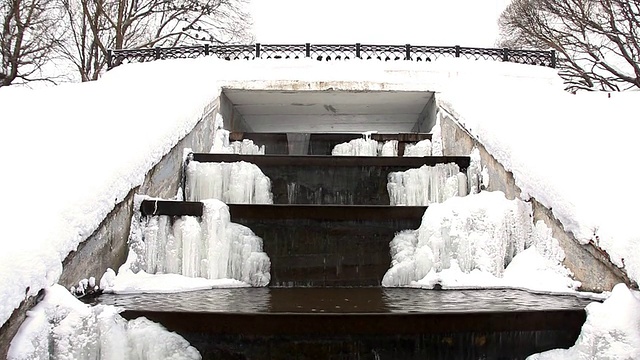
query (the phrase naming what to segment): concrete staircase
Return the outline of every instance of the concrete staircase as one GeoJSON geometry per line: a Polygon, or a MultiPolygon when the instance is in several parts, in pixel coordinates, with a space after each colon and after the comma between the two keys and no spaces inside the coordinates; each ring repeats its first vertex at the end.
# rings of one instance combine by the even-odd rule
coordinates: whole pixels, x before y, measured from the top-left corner
{"type": "MultiPolygon", "coordinates": [[[[448,291],[380,288],[382,277],[390,265],[389,244],[396,232],[419,227],[426,206],[390,206],[386,186],[388,173],[441,163],[456,162],[463,172],[469,165],[469,157],[331,157],[332,146],[360,136],[360,134],[305,134],[231,133],[231,140],[249,139],[266,146],[267,155],[192,154],[188,161],[209,162],[245,161],[255,164],[271,179],[274,205],[229,204],[231,221],[247,226],[263,239],[265,251],[271,260],[271,283],[268,289],[213,290],[188,294],[195,303],[209,297],[221,297],[218,303],[245,304],[223,308],[189,308],[185,300],[171,300],[169,295],[152,301],[153,295],[138,296],[135,303],[117,296],[103,298],[127,309],[121,314],[126,318],[145,316],[181,334],[207,358],[216,359],[493,359],[515,359],[552,348],[572,346],[585,319],[584,303],[572,298],[565,299],[572,304],[557,307],[507,309],[500,306],[502,295],[497,294],[494,306],[485,306],[470,293],[457,305],[445,309],[439,306],[423,308],[422,303],[450,304],[442,295],[457,296],[456,292],[448,291]],[[165,304],[162,310],[153,305],[154,301],[165,304]]],[[[143,215],[202,216],[203,206],[201,202],[143,201],[141,209],[143,215]]],[[[430,134],[373,134],[381,140],[397,140],[402,144],[428,138],[430,134]]]]}

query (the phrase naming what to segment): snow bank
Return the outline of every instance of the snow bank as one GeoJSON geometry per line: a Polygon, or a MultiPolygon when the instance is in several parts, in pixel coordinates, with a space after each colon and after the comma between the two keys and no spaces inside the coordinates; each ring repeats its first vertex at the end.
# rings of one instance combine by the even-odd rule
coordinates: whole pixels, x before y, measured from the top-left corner
{"type": "MultiPolygon", "coordinates": [[[[143,218],[138,212],[134,216],[129,244],[129,256],[126,263],[121,268],[118,275],[129,276],[128,271],[135,273],[143,271],[149,274],[177,274],[192,278],[217,279],[234,279],[255,286],[267,286],[270,280],[270,260],[262,250],[262,239],[258,237],[247,227],[230,222],[230,215],[227,205],[217,199],[204,200],[204,212],[200,220],[191,216],[183,216],[174,222],[170,216],[147,216],[143,218]]],[[[201,280],[186,286],[198,288],[209,285],[217,286],[219,283],[201,280]]],[[[160,283],[159,279],[153,282],[160,283]]]]}
{"type": "Polygon", "coordinates": [[[186,167],[186,197],[188,201],[199,201],[205,199],[215,199],[232,204],[244,203],[255,204],[273,204],[273,198],[270,179],[254,164],[245,162],[221,163],[203,163],[191,160],[186,167]]]}
{"type": "Polygon", "coordinates": [[[609,298],[602,303],[591,303],[586,307],[587,319],[582,328],[581,333],[575,345],[568,349],[557,349],[530,356],[527,360],[563,360],[584,359],[603,360],[607,359],[626,360],[640,359],[640,292],[630,290],[623,284],[618,284],[613,289],[609,298]]]}
{"type": "Polygon", "coordinates": [[[465,197],[453,197],[439,204],[433,204],[425,211],[420,229],[403,231],[396,236],[391,243],[392,266],[385,275],[382,282],[383,286],[404,286],[433,287],[437,285],[447,288],[466,287],[501,287],[506,286],[544,291],[555,291],[566,292],[575,290],[580,284],[570,279],[570,272],[561,265],[564,255],[556,240],[551,237],[551,231],[541,222],[533,225],[530,206],[520,200],[507,200],[502,192],[483,192],[465,197]]]}
{"type": "Polygon", "coordinates": [[[162,326],[143,317],[128,321],[121,317],[115,307],[100,305],[94,307],[81,303],[59,284],[47,289],[45,298],[29,312],[25,321],[11,344],[8,355],[9,360],[45,359],[64,360],[92,360],[96,359],[113,360],[181,359],[201,359],[200,353],[178,334],[166,330],[162,326]]]}

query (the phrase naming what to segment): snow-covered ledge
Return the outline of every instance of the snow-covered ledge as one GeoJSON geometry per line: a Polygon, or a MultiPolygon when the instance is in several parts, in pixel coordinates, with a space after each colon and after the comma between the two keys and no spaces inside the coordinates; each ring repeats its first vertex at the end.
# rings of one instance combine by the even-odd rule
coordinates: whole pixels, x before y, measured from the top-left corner
{"type": "MultiPolygon", "coordinates": [[[[77,250],[69,253],[63,263],[62,273],[58,283],[67,288],[77,284],[81,280],[92,276],[99,279],[108,268],[116,269],[126,261],[128,248],[127,244],[133,211],[134,194],[142,194],[162,198],[171,198],[175,197],[180,186],[183,161],[183,149],[188,148],[203,152],[207,151],[212,147],[214,121],[221,108],[226,106],[220,98],[216,98],[203,109],[201,118],[197,122],[193,130],[188,133],[146,173],[143,184],[130,190],[126,197],[116,204],[114,208],[103,220],[98,227],[86,240],[79,244],[77,250]]],[[[36,303],[36,297],[27,297],[13,313],[0,330],[0,358],[6,358],[9,345],[25,318],[26,314],[36,303]]]]}
{"type": "MultiPolygon", "coordinates": [[[[554,216],[552,211],[533,198],[528,199],[532,203],[534,221],[542,220],[553,231],[553,237],[558,240],[566,255],[564,265],[572,271],[576,280],[582,283],[581,290],[595,292],[609,291],[618,283],[623,282],[630,286],[632,282],[624,271],[611,262],[607,254],[591,243],[582,245],[571,232],[566,231],[560,221],[554,216]]],[[[484,183],[485,189],[489,191],[501,191],[505,193],[508,199],[512,199],[520,196],[521,190],[516,184],[513,173],[509,171],[489,153],[479,140],[472,135],[457,118],[456,112],[448,104],[437,101],[436,116],[440,125],[443,147],[443,155],[452,155],[469,154],[475,147],[479,150],[483,167],[487,168],[484,183]]]]}

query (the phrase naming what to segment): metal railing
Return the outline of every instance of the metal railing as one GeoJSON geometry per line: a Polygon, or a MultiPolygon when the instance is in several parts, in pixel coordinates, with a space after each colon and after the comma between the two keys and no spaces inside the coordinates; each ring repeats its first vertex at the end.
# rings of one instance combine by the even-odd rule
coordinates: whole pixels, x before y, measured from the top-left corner
{"type": "Polygon", "coordinates": [[[108,59],[108,65],[109,69],[125,63],[153,61],[163,59],[192,58],[214,55],[221,59],[230,60],[277,59],[292,59],[309,58],[321,61],[329,61],[355,59],[375,59],[383,61],[408,60],[413,61],[431,61],[441,58],[462,58],[480,60],[492,60],[542,66],[556,68],[556,56],[555,51],[518,50],[505,48],[482,48],[454,46],[383,45],[355,44],[336,45],[300,44],[283,45],[258,43],[251,45],[203,45],[176,47],[164,47],[133,49],[109,50],[108,59]]]}

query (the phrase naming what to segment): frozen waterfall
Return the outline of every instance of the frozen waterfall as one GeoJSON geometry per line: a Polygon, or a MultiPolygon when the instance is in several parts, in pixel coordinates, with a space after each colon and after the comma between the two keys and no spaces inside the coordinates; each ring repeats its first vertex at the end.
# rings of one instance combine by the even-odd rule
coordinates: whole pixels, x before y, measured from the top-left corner
{"type": "Polygon", "coordinates": [[[273,204],[273,198],[270,179],[262,173],[257,165],[245,162],[221,163],[203,163],[191,160],[186,167],[186,200],[191,201],[200,201],[204,199],[215,199],[232,204],[244,203],[259,204],[273,204]]]}
{"type": "Polygon", "coordinates": [[[579,284],[569,279],[569,272],[561,264],[564,254],[548,228],[542,223],[533,224],[530,206],[519,199],[507,200],[502,192],[482,192],[474,195],[452,198],[440,204],[432,204],[425,212],[419,230],[408,230],[398,233],[390,245],[392,265],[383,278],[382,286],[403,286],[412,284],[429,287],[440,285],[449,287],[464,286],[519,286],[531,288],[554,288],[566,291],[577,288],[579,284]]]}
{"type": "Polygon", "coordinates": [[[150,216],[142,220],[141,228],[133,234],[130,243],[131,250],[135,255],[129,266],[133,270],[143,270],[150,274],[163,273],[180,274],[189,277],[198,277],[210,279],[234,279],[242,281],[253,286],[266,286],[270,280],[270,259],[262,250],[262,239],[257,236],[247,227],[230,222],[230,215],[227,205],[218,200],[205,200],[204,205],[204,212],[200,221],[197,217],[185,216],[174,219],[168,216],[150,216]]]}
{"type": "Polygon", "coordinates": [[[438,164],[434,166],[424,165],[420,168],[399,172],[393,172],[388,175],[387,189],[390,197],[390,205],[424,206],[433,203],[438,203],[455,196],[463,196],[467,195],[467,179],[465,174],[460,172],[458,165],[454,163],[438,164]]]}

